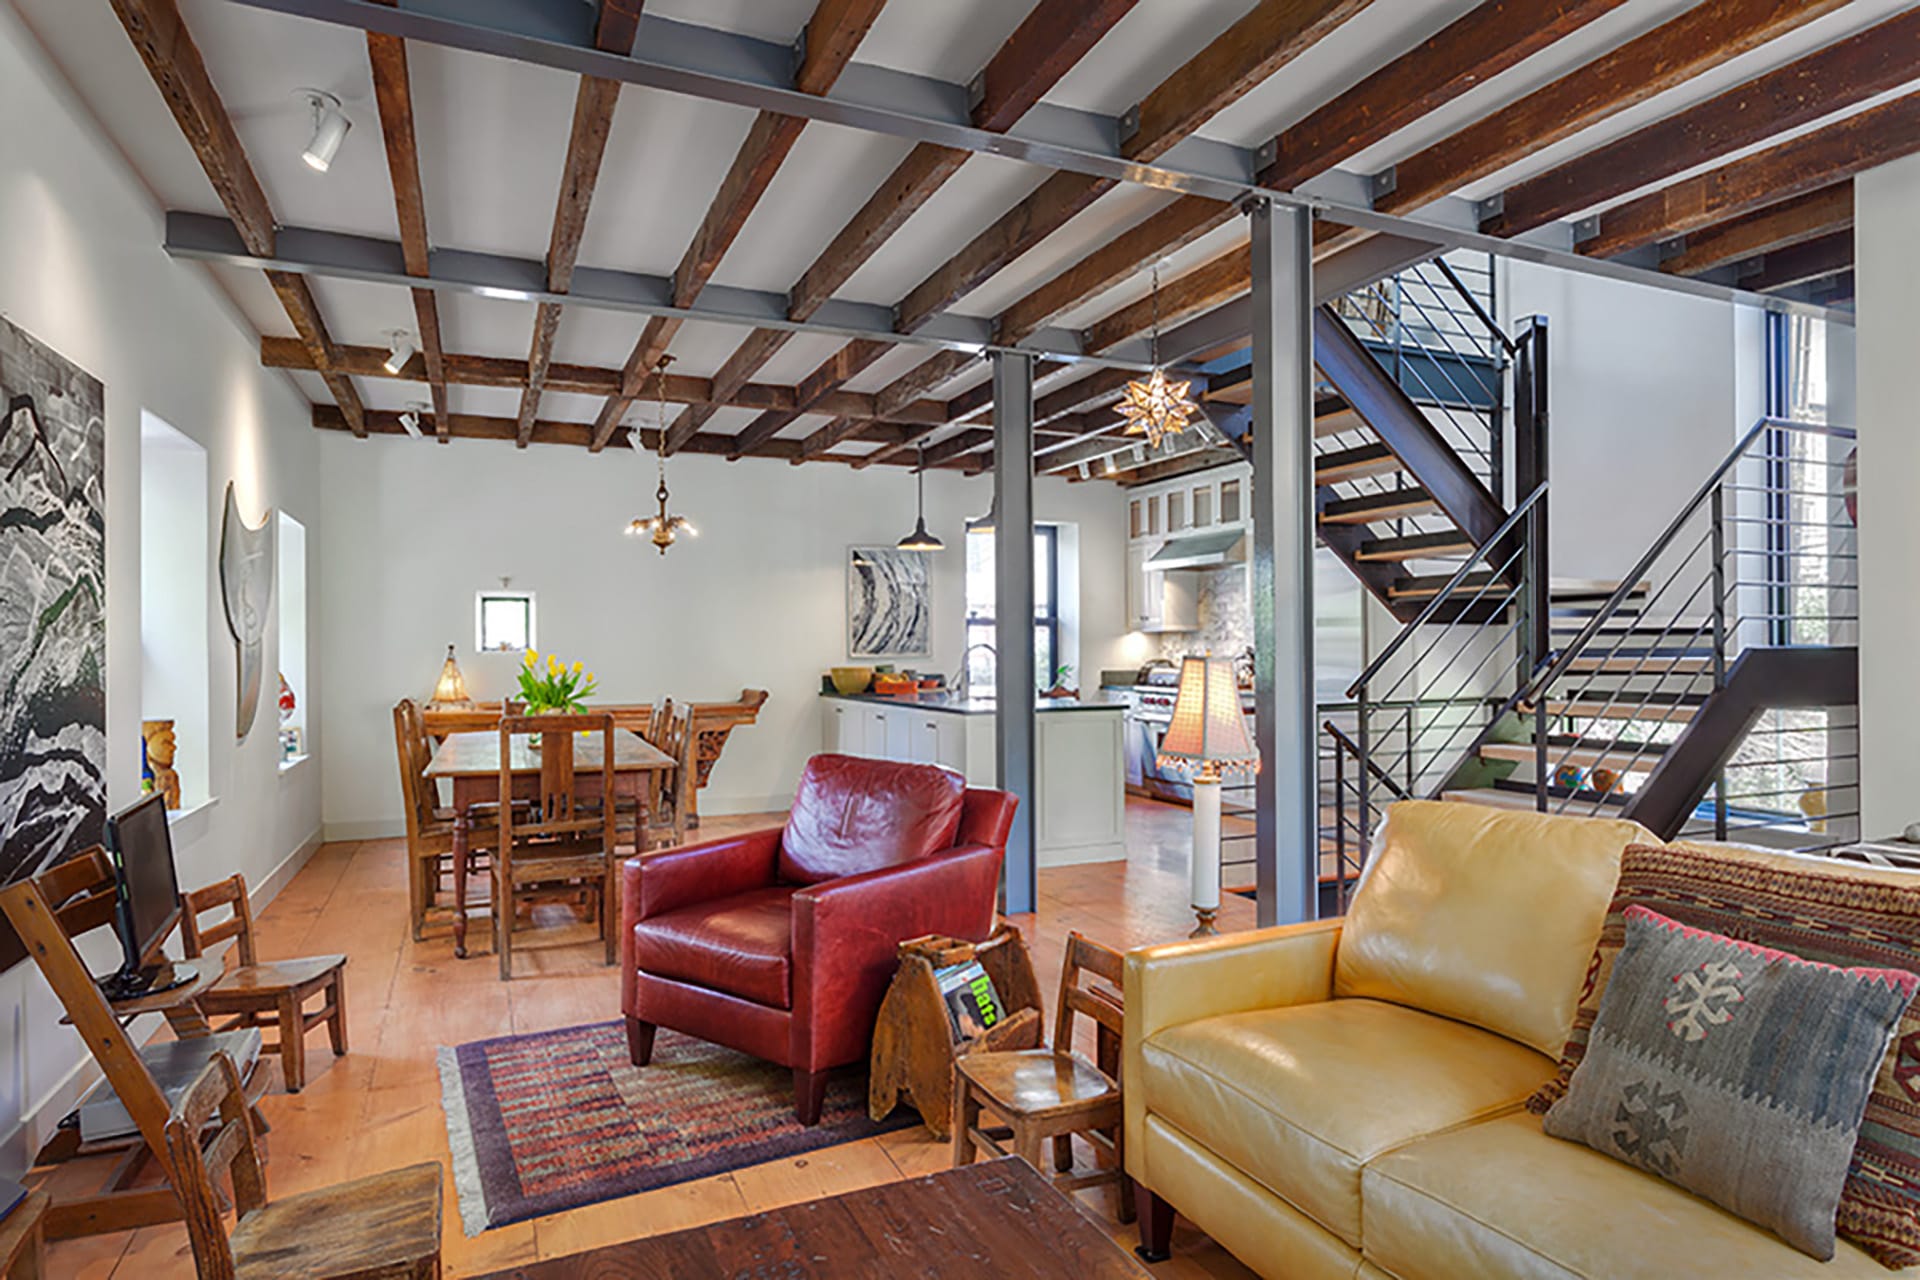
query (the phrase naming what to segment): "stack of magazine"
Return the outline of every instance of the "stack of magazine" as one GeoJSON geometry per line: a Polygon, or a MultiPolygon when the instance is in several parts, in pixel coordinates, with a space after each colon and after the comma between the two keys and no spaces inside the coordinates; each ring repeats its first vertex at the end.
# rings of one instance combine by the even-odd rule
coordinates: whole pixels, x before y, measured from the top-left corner
{"type": "Polygon", "coordinates": [[[1006,1012],[990,978],[977,960],[935,969],[934,976],[948,1011],[954,1042],[959,1043],[981,1036],[1005,1019],[1006,1012]]]}

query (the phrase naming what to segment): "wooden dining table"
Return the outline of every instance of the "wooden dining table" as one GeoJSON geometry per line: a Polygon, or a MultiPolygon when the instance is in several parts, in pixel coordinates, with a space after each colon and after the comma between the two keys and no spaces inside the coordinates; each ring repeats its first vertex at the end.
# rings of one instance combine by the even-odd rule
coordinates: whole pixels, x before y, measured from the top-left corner
{"type": "MultiPolygon", "coordinates": [[[[450,733],[435,749],[423,774],[431,781],[450,780],[453,804],[454,926],[455,957],[466,958],[468,845],[473,805],[500,803],[501,737],[496,731],[450,733]]],[[[615,799],[632,799],[636,806],[636,850],[644,842],[647,824],[648,774],[676,767],[674,759],[631,731],[616,728],[611,732],[615,799]]],[[[588,800],[601,798],[602,736],[596,732],[580,734],[574,745],[576,796],[588,800]]],[[[509,764],[515,799],[538,798],[541,763],[540,750],[525,736],[512,737],[509,764]]]]}

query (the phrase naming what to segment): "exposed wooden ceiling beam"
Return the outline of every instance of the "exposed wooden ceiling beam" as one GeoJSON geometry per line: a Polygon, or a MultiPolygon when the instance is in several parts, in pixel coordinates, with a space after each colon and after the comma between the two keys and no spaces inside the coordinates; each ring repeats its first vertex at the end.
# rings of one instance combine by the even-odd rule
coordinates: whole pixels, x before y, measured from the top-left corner
{"type": "MultiPolygon", "coordinates": [[[[426,278],[430,273],[430,244],[427,232],[406,44],[402,39],[374,32],[366,33],[367,47],[406,269],[411,276],[426,278]]],[[[436,293],[427,287],[416,287],[411,292],[432,404],[436,436],[443,444],[451,438],[444,427],[449,412],[436,293]]]]}
{"type": "Polygon", "coordinates": [[[821,401],[891,351],[890,344],[875,340],[860,339],[847,344],[806,376],[795,388],[795,404],[792,409],[767,411],[736,435],[734,458],[753,452],[800,416],[813,411],[821,401]]]}
{"type": "MultiPolygon", "coordinates": [[[[1042,0],[1001,48],[982,75],[982,94],[973,114],[978,127],[1005,129],[1042,97],[1103,34],[1131,9],[1136,0],[1042,0]]],[[[911,152],[797,282],[789,297],[789,318],[809,319],[900,226],[958,170],[967,153],[922,143],[911,152]]],[[[852,378],[885,351],[857,341],[836,357],[852,378]]],[[[772,414],[741,432],[742,446],[749,449],[784,428],[797,414],[780,419],[772,414]]],[[[813,439],[826,439],[829,433],[821,431],[813,439]]],[[[820,383],[821,392],[834,388],[820,383]]]]}
{"type": "Polygon", "coordinates": [[[1831,184],[1920,150],[1920,91],[1906,95],[1617,206],[1599,216],[1598,233],[1575,246],[1581,254],[1604,257],[1680,235],[1831,184]]]}
{"type": "MultiPolygon", "coordinates": [[[[947,408],[938,400],[918,399],[891,406],[882,414],[875,394],[836,390],[820,396],[812,405],[812,412],[909,425],[944,426],[950,419],[947,408]]],[[[677,404],[718,403],[755,410],[792,410],[800,398],[798,387],[750,383],[739,388],[725,401],[716,400],[713,379],[669,374],[664,381],[665,400],[677,404]]],[[[450,353],[444,359],[449,384],[517,389],[525,387],[528,371],[525,360],[450,353]]],[[[550,390],[602,396],[617,392],[623,376],[620,369],[553,362],[547,382],[550,390]]],[[[388,354],[383,347],[336,346],[336,363],[340,371],[362,377],[418,381],[424,371],[414,362],[394,375],[383,367],[388,354]]],[[[268,336],[261,339],[261,364],[270,368],[317,370],[313,357],[299,339],[268,336]]]]}
{"type": "MultiPolygon", "coordinates": [[[[178,11],[176,0],[111,0],[116,13],[250,253],[270,257],[275,247],[277,221],[200,54],[178,11]]],[[[350,379],[335,367],[335,347],[304,277],[282,271],[267,271],[268,280],[349,425],[358,435],[365,435],[364,408],[350,379]]]]}
{"type": "Polygon", "coordinates": [[[1275,160],[1258,175],[1262,185],[1288,191],[1368,148],[1622,4],[1626,0],[1486,0],[1419,45],[1385,65],[1280,133],[1274,140],[1275,160]]]}
{"type": "Polygon", "coordinates": [[[994,437],[993,430],[982,428],[964,430],[919,452],[917,464],[926,467],[934,467],[991,444],[994,437]]]}
{"type": "Polygon", "coordinates": [[[1137,107],[1137,129],[1123,143],[1123,152],[1131,159],[1145,163],[1155,159],[1363,9],[1371,0],[1262,0],[1253,9],[1160,84],[1137,107]]]}
{"type": "Polygon", "coordinates": [[[713,397],[707,403],[688,405],[670,426],[666,437],[668,454],[676,452],[729,400],[783,347],[792,335],[790,330],[754,329],[723,364],[713,379],[713,397]]]}
{"type": "MultiPolygon", "coordinates": [[[[1162,284],[1156,311],[1163,329],[1212,309],[1249,291],[1251,279],[1251,250],[1243,243],[1162,284]]],[[[1149,330],[1155,314],[1155,300],[1149,296],[1128,305],[1095,322],[1085,332],[1085,343],[1088,350],[1105,350],[1149,330]]]]}
{"type": "Polygon", "coordinates": [[[1659,269],[1673,274],[1692,275],[1810,240],[1851,226],[1854,218],[1854,186],[1851,179],[1772,205],[1710,227],[1673,242],[1674,251],[1662,260],[1659,269]]]}
{"type": "Polygon", "coordinates": [[[991,59],[979,78],[981,97],[972,109],[972,122],[979,128],[1005,132],[1032,107],[1133,7],[1137,0],[1041,0],[991,59]]]}
{"type": "Polygon", "coordinates": [[[896,461],[919,442],[940,429],[938,425],[927,425],[914,428],[913,433],[906,439],[895,444],[881,447],[862,457],[853,464],[856,470],[877,464],[896,461]]]}
{"type": "Polygon", "coordinates": [[[1719,0],[1695,7],[1394,165],[1392,190],[1376,197],[1375,208],[1395,214],[1429,204],[1632,106],[1679,85],[1703,71],[1726,62],[1843,5],[1847,0],[1719,0]]]}
{"type": "Polygon", "coordinates": [[[1854,237],[1850,228],[1767,253],[1754,260],[1752,270],[1739,276],[1740,286],[1759,292],[1769,292],[1826,278],[1852,270],[1854,263],[1854,237]]]}
{"type": "Polygon", "coordinates": [[[1512,236],[1618,198],[1634,190],[1732,154],[1896,88],[1920,76],[1920,10],[1910,10],[1604,145],[1511,187],[1502,194],[1502,211],[1481,224],[1482,232],[1512,236]]]}
{"type": "MultiPolygon", "coordinates": [[[[450,418],[450,433],[457,438],[513,442],[517,434],[517,418],[456,414],[450,418]]],[[[590,445],[593,427],[590,423],[541,420],[537,434],[538,443],[583,447],[590,445]]],[[[700,433],[682,449],[684,453],[724,457],[731,448],[732,438],[723,434],[700,433]]],[[[887,424],[871,424],[848,439],[889,444],[918,429],[887,424]]],[[[399,436],[407,434],[397,411],[369,411],[366,419],[370,434],[399,436]]],[[[316,430],[348,431],[344,418],[334,405],[313,405],[311,423],[316,430]]],[[[770,441],[754,456],[799,462],[799,441],[781,439],[770,441]]],[[[827,454],[807,460],[852,465],[864,460],[863,455],[827,454]]],[[[659,430],[649,427],[640,430],[642,445],[649,450],[657,448],[659,430]]],[[[614,445],[627,445],[634,428],[622,425],[613,438],[614,445]]],[[[947,464],[956,469],[968,469],[966,464],[947,464]]],[[[894,465],[910,466],[915,464],[904,460],[894,465]]]]}
{"type": "MultiPolygon", "coordinates": [[[[674,274],[674,300],[681,305],[688,305],[703,290],[762,198],[807,123],[803,118],[764,111],[757,115],[674,274]]],[[[831,88],[882,9],[886,0],[820,0],[804,31],[802,60],[794,84],[803,93],[821,95],[831,88]]],[[[621,393],[608,399],[597,418],[592,449],[602,449],[629,406],[642,389],[647,375],[683,323],[678,317],[659,317],[647,323],[626,365],[621,393]]]]}

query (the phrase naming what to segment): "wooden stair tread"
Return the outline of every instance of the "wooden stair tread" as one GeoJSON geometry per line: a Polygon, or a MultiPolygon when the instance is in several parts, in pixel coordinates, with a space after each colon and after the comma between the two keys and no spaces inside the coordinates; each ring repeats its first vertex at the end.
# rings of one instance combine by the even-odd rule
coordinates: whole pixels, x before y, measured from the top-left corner
{"type": "MultiPolygon", "coordinates": [[[[1453,578],[1449,575],[1412,576],[1390,585],[1388,593],[1390,600],[1429,599],[1439,594],[1453,578]]],[[[1495,593],[1505,591],[1510,585],[1485,573],[1469,573],[1461,582],[1460,591],[1471,593],[1491,584],[1492,592],[1480,602],[1485,603],[1499,598],[1495,593]]]]}
{"type": "Polygon", "coordinates": [[[1424,534],[1393,538],[1370,539],[1355,554],[1355,558],[1364,562],[1402,562],[1418,559],[1434,559],[1470,555],[1474,549],[1473,543],[1463,532],[1445,531],[1438,533],[1424,534]]]}
{"type": "Polygon", "coordinates": [[[1383,493],[1330,501],[1322,507],[1319,516],[1321,523],[1342,524],[1361,524],[1440,513],[1441,509],[1430,493],[1423,488],[1414,487],[1383,493]]]}
{"type": "Polygon", "coordinates": [[[1681,674],[1696,675],[1713,670],[1712,654],[1694,654],[1684,650],[1665,652],[1655,650],[1640,653],[1613,653],[1601,656],[1583,656],[1574,659],[1566,668],[1570,672],[1593,674],[1611,674],[1646,678],[1681,674]]]}
{"type": "MultiPolygon", "coordinates": [[[[1610,740],[1589,745],[1582,741],[1550,740],[1546,754],[1549,766],[1568,764],[1584,767],[1601,765],[1632,770],[1650,770],[1667,750],[1667,744],[1626,743],[1610,740]]],[[[1482,759],[1509,761],[1524,764],[1535,763],[1534,743],[1487,743],[1482,745],[1478,753],[1482,759]]]]}
{"type": "Polygon", "coordinates": [[[1644,699],[1637,697],[1614,700],[1603,698],[1588,698],[1571,701],[1548,700],[1546,706],[1549,716],[1575,718],[1634,721],[1653,723],[1680,723],[1690,720],[1704,702],[1704,696],[1665,701],[1644,699]]]}
{"type": "Polygon", "coordinates": [[[1404,470],[1404,464],[1385,444],[1374,443],[1318,455],[1315,460],[1315,483],[1320,486],[1396,473],[1404,470]]]}

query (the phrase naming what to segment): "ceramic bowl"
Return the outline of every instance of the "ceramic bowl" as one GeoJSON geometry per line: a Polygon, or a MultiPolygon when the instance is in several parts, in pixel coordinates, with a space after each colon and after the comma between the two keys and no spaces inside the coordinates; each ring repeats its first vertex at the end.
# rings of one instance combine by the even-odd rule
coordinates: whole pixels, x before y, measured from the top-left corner
{"type": "Polygon", "coordinates": [[[853,695],[865,692],[872,683],[874,672],[873,667],[835,667],[830,670],[830,676],[836,690],[843,695],[853,695]]]}

